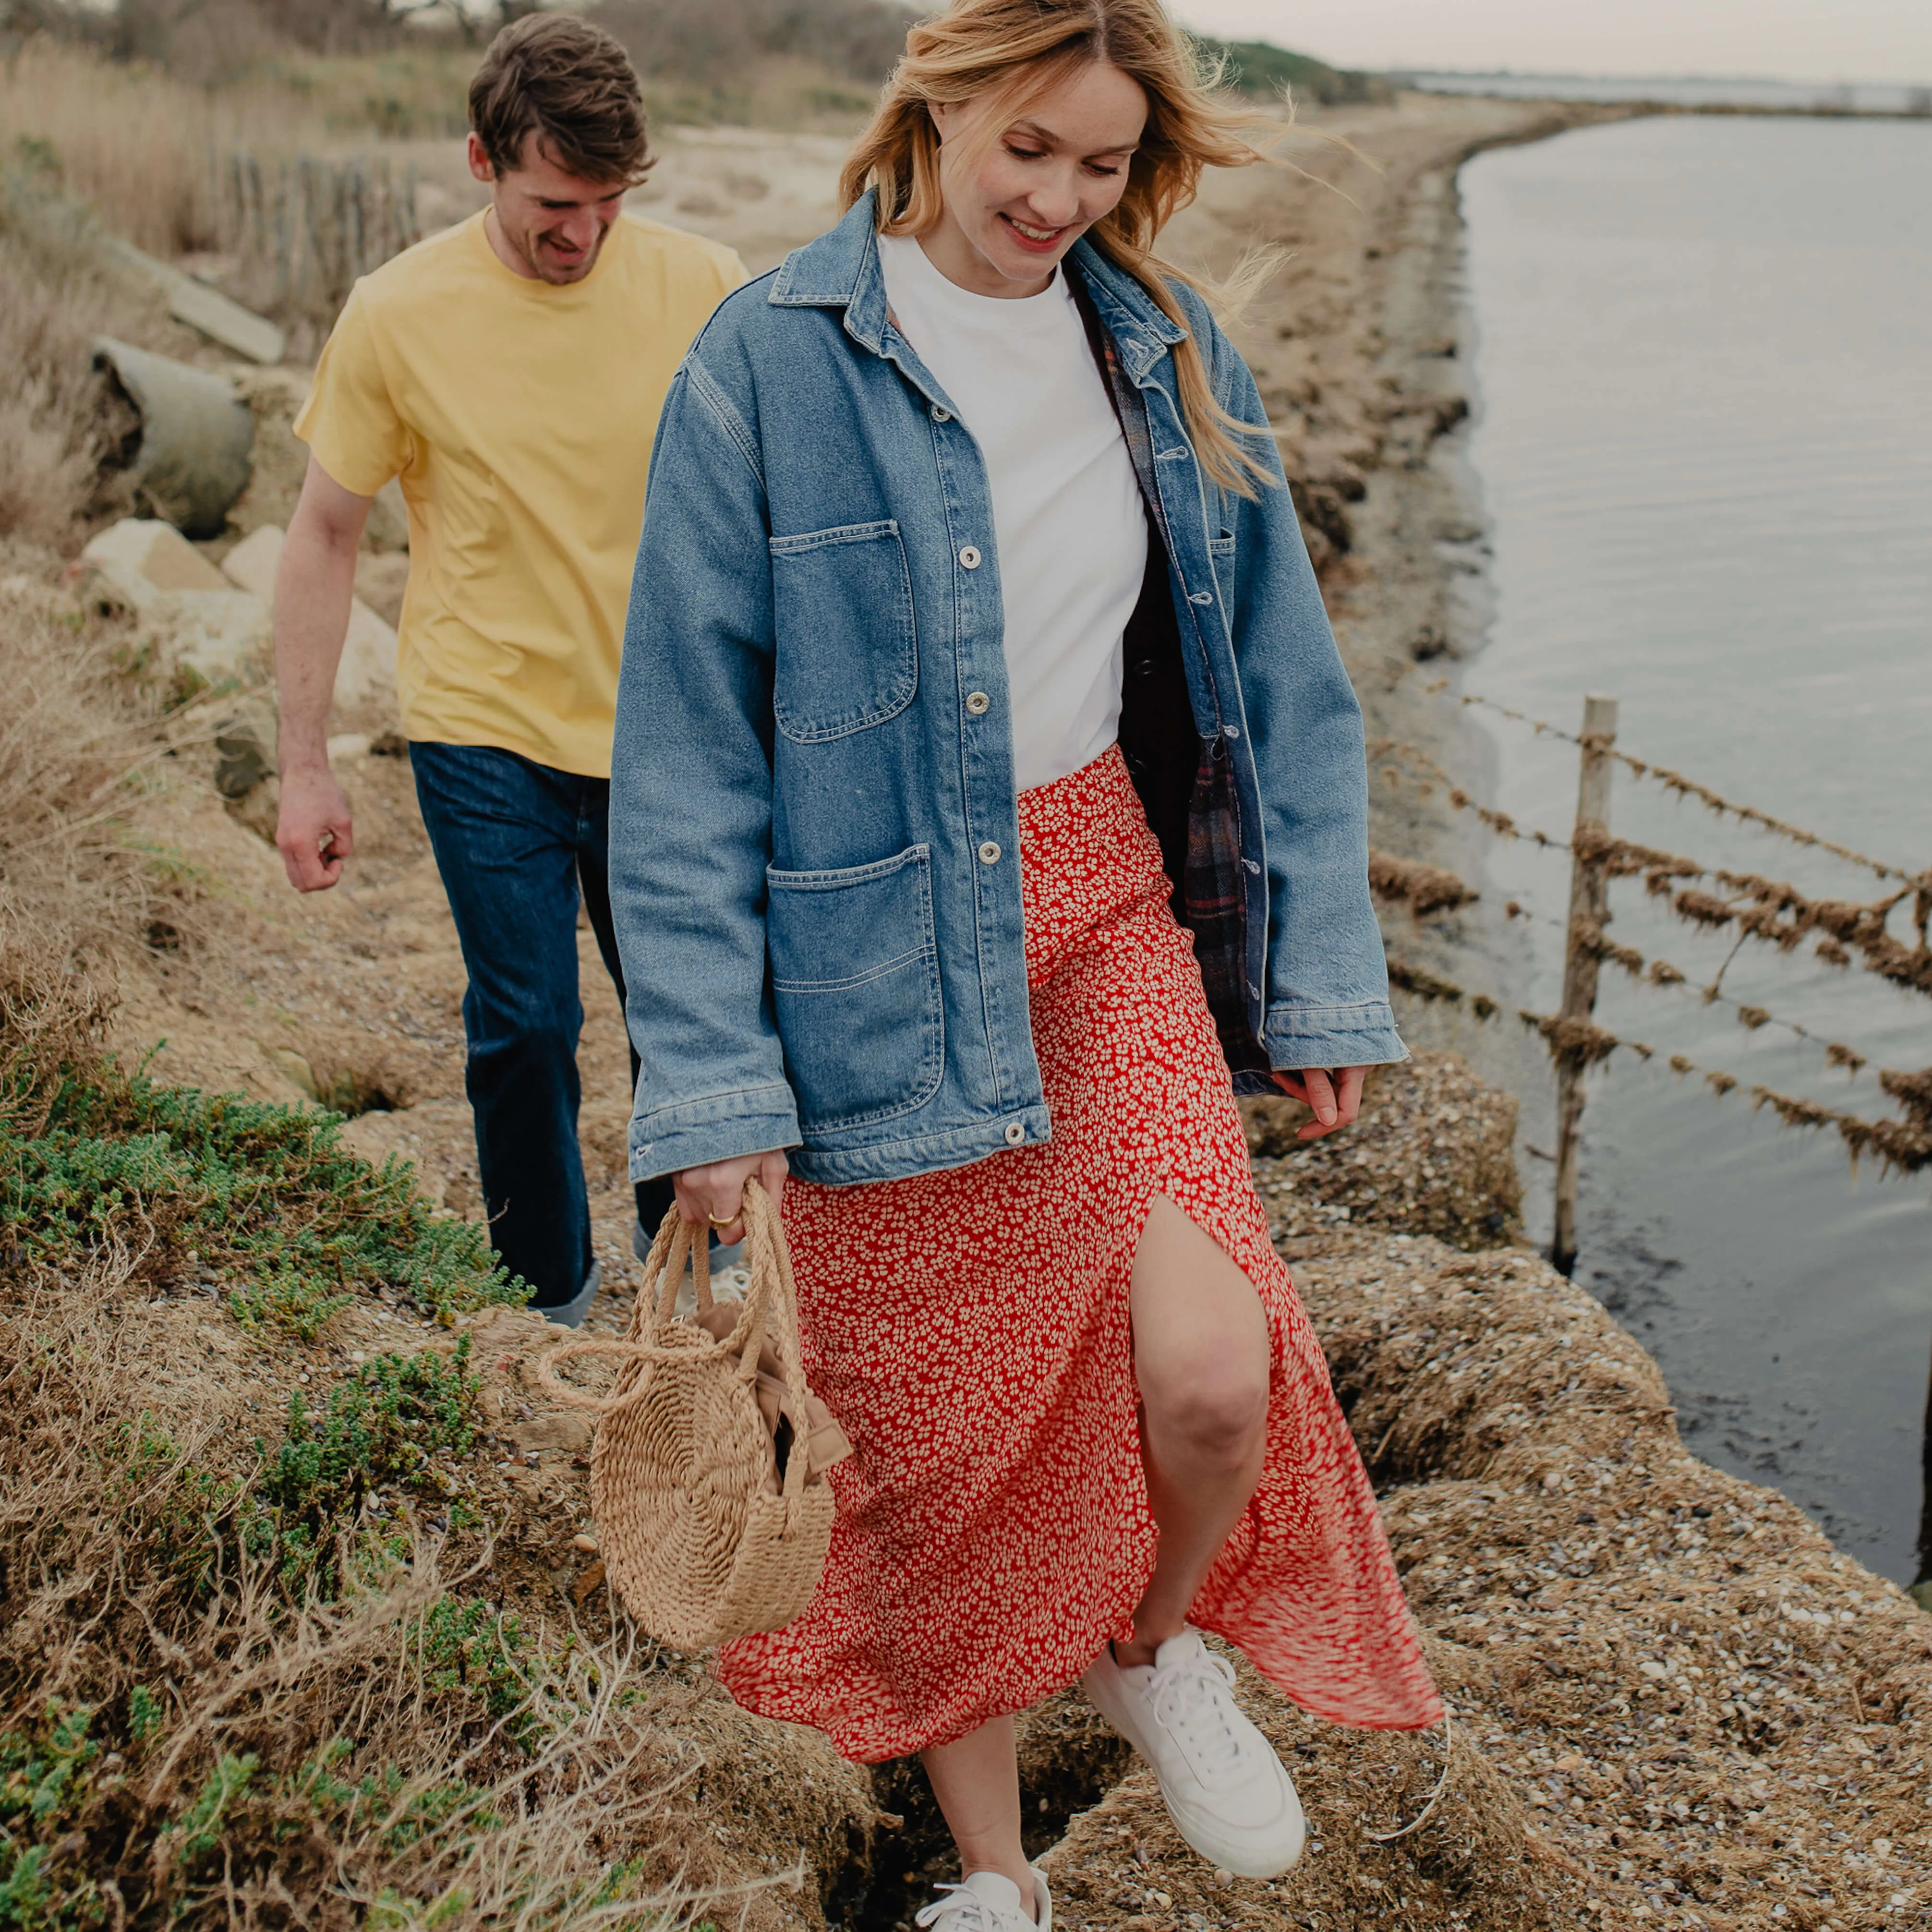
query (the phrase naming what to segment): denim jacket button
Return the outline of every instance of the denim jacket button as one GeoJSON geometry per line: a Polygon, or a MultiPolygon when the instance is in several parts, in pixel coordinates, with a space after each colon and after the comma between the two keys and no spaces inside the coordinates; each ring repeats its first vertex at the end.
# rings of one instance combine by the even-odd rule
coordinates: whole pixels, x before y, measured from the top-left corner
{"type": "Polygon", "coordinates": [[[942,406],[934,403],[932,406],[930,413],[932,420],[937,423],[944,424],[951,420],[951,412],[942,406]]]}
{"type": "Polygon", "coordinates": [[[988,841],[979,846],[977,856],[982,862],[990,866],[998,862],[1001,856],[1001,848],[995,842],[988,841]]]}
{"type": "Polygon", "coordinates": [[[1004,1138],[1009,1145],[1017,1147],[1023,1143],[1026,1136],[1026,1130],[1023,1124],[1016,1121],[1009,1124],[1004,1130],[1004,1138]]]}
{"type": "Polygon", "coordinates": [[[964,568],[970,571],[978,568],[982,560],[982,553],[976,547],[969,544],[962,548],[958,554],[958,562],[964,568]]]}
{"type": "Polygon", "coordinates": [[[965,700],[965,707],[968,712],[975,716],[983,715],[990,707],[990,699],[984,692],[976,691],[969,694],[965,700]]]}

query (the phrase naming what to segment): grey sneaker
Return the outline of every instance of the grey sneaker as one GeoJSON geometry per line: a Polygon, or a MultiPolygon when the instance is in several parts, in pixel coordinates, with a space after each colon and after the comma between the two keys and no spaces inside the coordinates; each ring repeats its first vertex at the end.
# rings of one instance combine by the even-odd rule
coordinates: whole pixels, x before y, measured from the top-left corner
{"type": "Polygon", "coordinates": [[[1081,1680],[1088,1700],[1152,1767],[1174,1825],[1188,1844],[1210,1862],[1246,1877],[1272,1878],[1291,1869],[1300,1858],[1305,1839],[1304,1817],[1292,1780],[1263,1736],[1238,1708],[1233,1697],[1234,1671],[1226,1660],[1208,1651],[1198,1633],[1190,1627],[1159,1646],[1153,1666],[1122,1667],[1108,1648],[1081,1680]]]}
{"type": "Polygon", "coordinates": [[[1053,1910],[1045,1874],[1034,1868],[1036,1917],[1028,1914],[1015,1882],[996,1872],[980,1871],[968,1874],[962,1885],[940,1886],[940,1896],[918,1911],[914,1923],[920,1928],[932,1928],[932,1932],[1052,1932],[1053,1910]]]}

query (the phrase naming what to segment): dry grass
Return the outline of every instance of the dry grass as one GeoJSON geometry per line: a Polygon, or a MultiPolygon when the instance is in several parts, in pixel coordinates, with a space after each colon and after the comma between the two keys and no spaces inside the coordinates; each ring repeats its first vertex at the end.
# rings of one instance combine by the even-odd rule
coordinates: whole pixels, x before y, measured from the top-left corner
{"type": "Polygon", "coordinates": [[[85,47],[42,37],[30,39],[0,67],[0,121],[14,141],[39,144],[39,157],[57,170],[62,186],[93,206],[115,232],[152,252],[166,256],[211,244],[208,153],[233,139],[238,124],[233,109],[150,68],[118,65],[85,47]]]}
{"type": "Polygon", "coordinates": [[[0,1548],[7,1557],[0,1686],[4,1728],[15,1741],[36,1739],[79,1708],[96,1747],[62,1794],[62,1823],[86,1843],[87,1856],[49,1868],[79,1925],[89,1904],[140,1924],[347,1927],[386,1900],[388,1926],[591,1928],[622,1917],[673,1926],[689,1916],[676,1894],[611,1872],[679,1862],[666,1844],[678,1756],[648,1716],[635,1646],[615,1637],[530,1656],[487,1616],[467,1660],[478,1680],[515,1678],[508,1707],[440,1660],[427,1641],[432,1608],[476,1576],[445,1576],[434,1548],[418,1546],[335,1603],[291,1603],[271,1566],[228,1547],[190,1583],[173,1562],[195,1522],[205,1469],[233,1456],[213,1424],[182,1417],[179,1391],[197,1379],[192,1336],[122,1288],[111,1256],[75,1279],[14,1280],[0,1317],[0,1396],[9,1420],[0,1448],[0,1548]]]}
{"type": "Polygon", "coordinates": [[[70,542],[75,524],[95,504],[115,427],[103,414],[101,392],[92,370],[92,339],[100,333],[177,352],[188,344],[166,316],[159,297],[109,272],[91,247],[92,225],[86,208],[61,192],[50,170],[36,164],[29,159],[0,168],[0,364],[9,374],[0,392],[0,536],[59,548],[70,542]]]}
{"type": "MultiPolygon", "coordinates": [[[[0,119],[11,144],[33,143],[37,158],[56,166],[62,187],[93,207],[109,229],[136,245],[164,257],[220,244],[210,160],[242,146],[277,154],[326,141],[327,116],[308,99],[332,68],[296,62],[263,70],[230,86],[210,92],[146,64],[117,62],[83,44],[38,35],[28,40],[0,65],[0,119]]],[[[356,81],[338,73],[322,89],[329,98],[357,87],[356,81]]]]}
{"type": "MultiPolygon", "coordinates": [[[[272,173],[278,160],[304,154],[327,160],[369,152],[386,142],[445,142],[466,128],[466,88],[481,50],[424,34],[378,52],[331,56],[267,44],[205,86],[151,64],[114,61],[86,44],[40,34],[28,39],[0,64],[0,122],[10,147],[53,166],[64,189],[92,206],[112,232],[164,258],[230,246],[218,171],[238,149],[254,155],[272,173]]],[[[741,57],[722,58],[708,40],[706,58],[688,74],[647,68],[646,100],[656,125],[682,121],[749,120],[772,126],[848,125],[868,108],[873,85],[792,48],[768,50],[746,40],[741,57]]],[[[632,11],[610,22],[654,49],[646,15],[632,11]]],[[[747,30],[735,20],[725,26],[733,46],[747,30]]]]}
{"type": "Polygon", "coordinates": [[[169,692],[139,674],[146,668],[136,632],[117,619],[101,617],[49,584],[46,556],[18,544],[0,550],[0,881],[8,929],[31,932],[51,958],[88,957],[111,977],[113,960],[133,944],[178,948],[190,941],[202,888],[190,863],[146,848],[138,826],[143,804],[170,754],[205,742],[210,727],[206,702],[166,709],[169,692]]]}

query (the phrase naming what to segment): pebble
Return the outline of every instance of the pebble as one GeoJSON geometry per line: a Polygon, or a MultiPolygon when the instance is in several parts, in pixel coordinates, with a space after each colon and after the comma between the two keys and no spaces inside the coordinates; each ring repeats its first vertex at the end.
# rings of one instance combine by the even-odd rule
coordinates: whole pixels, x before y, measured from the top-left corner
{"type": "Polygon", "coordinates": [[[597,1553],[599,1546],[595,1538],[587,1534],[580,1533],[572,1538],[572,1548],[581,1552],[591,1555],[597,1553]]]}

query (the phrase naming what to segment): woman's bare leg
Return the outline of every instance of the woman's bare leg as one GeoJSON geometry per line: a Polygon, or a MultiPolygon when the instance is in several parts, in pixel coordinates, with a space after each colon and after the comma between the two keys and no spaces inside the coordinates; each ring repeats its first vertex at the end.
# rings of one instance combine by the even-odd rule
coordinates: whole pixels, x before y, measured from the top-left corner
{"type": "Polygon", "coordinates": [[[1267,1320],[1254,1285],[1217,1244],[1166,1196],[1156,1196],[1134,1259],[1130,1295],[1136,1372],[1142,1396],[1142,1460],[1160,1542],[1154,1574],[1136,1612],[1133,1640],[1114,1645],[1116,1660],[1124,1666],[1150,1664],[1160,1644],[1180,1632],[1196,1592],[1258,1483],[1264,1459],[1272,1352],[1267,1320]]]}
{"type": "Polygon", "coordinates": [[[1034,1911],[1034,1877],[1022,1848],[1016,1735],[1013,1718],[1005,1715],[989,1720],[962,1739],[922,1753],[922,1762],[946,1824],[960,1853],[963,1876],[978,1871],[998,1872],[1016,1884],[1028,1912],[1034,1911]]]}

